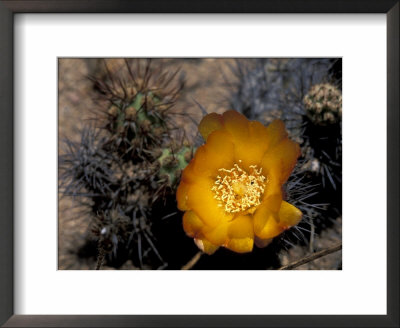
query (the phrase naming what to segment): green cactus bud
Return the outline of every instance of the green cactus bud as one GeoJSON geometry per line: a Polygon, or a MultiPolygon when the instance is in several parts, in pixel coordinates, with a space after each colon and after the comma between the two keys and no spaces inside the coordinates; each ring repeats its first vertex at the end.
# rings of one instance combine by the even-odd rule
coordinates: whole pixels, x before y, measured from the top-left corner
{"type": "Polygon", "coordinates": [[[168,148],[163,149],[162,155],[157,159],[160,164],[159,176],[167,177],[168,184],[172,187],[176,185],[183,169],[187,166],[190,161],[192,157],[192,150],[190,147],[182,145],[178,151],[174,153],[172,149],[168,148]]]}
{"type": "Polygon", "coordinates": [[[164,158],[163,162],[163,166],[167,168],[173,168],[179,165],[179,161],[178,160],[175,156],[169,155],[168,156],[164,158]]]}

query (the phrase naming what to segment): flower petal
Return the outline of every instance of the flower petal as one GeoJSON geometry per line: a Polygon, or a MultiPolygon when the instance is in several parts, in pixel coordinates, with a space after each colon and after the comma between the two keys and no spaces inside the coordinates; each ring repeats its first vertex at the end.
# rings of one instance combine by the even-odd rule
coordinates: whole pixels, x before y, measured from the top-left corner
{"type": "Polygon", "coordinates": [[[234,146],[231,140],[231,136],[227,132],[221,131],[215,131],[209,136],[206,144],[198,148],[193,158],[190,163],[183,172],[182,177],[183,181],[195,183],[199,177],[212,177],[214,180],[218,173],[218,169],[225,168],[229,168],[233,166],[234,158],[234,146]]]}
{"type": "Polygon", "coordinates": [[[248,121],[245,116],[234,110],[229,110],[222,114],[223,119],[223,123],[224,129],[230,133],[234,139],[234,141],[240,141],[244,142],[247,141],[248,135],[248,121]]]}
{"type": "Polygon", "coordinates": [[[230,239],[228,243],[225,247],[235,252],[240,253],[244,253],[251,252],[253,249],[254,243],[254,239],[252,238],[243,238],[239,239],[230,239]]]}
{"type": "Polygon", "coordinates": [[[216,245],[220,246],[225,244],[228,240],[228,231],[229,223],[230,222],[225,219],[220,219],[219,224],[211,229],[205,227],[202,231],[203,236],[209,241],[215,245],[216,245]]]}
{"type": "Polygon", "coordinates": [[[278,213],[271,211],[265,204],[261,204],[257,210],[254,214],[254,232],[256,236],[262,239],[269,239],[274,237],[278,235],[285,230],[278,224],[279,218],[278,213]]]}
{"type": "Polygon", "coordinates": [[[250,121],[249,124],[249,134],[252,141],[253,142],[257,143],[259,147],[261,147],[266,150],[266,146],[269,142],[270,134],[268,128],[261,123],[257,121],[250,121]]]}
{"type": "Polygon", "coordinates": [[[278,212],[280,208],[282,200],[282,186],[276,178],[272,176],[268,176],[268,181],[265,187],[265,190],[262,202],[263,205],[267,207],[270,211],[274,212],[278,212]]]}
{"type": "MultiPolygon", "coordinates": [[[[181,183],[184,183],[190,185],[198,183],[200,181],[203,185],[206,184],[211,185],[215,182],[210,177],[212,171],[204,167],[201,167],[200,163],[202,155],[206,153],[204,149],[199,152],[203,154],[198,156],[198,158],[194,158],[186,167],[182,173],[181,179],[181,183]]],[[[182,190],[182,194],[185,189],[182,190]]]]}
{"type": "Polygon", "coordinates": [[[255,236],[254,240],[254,244],[259,248],[264,248],[268,246],[273,240],[272,238],[270,239],[261,239],[256,236],[255,236]]]}
{"type": "Polygon", "coordinates": [[[302,212],[297,208],[291,204],[286,202],[287,201],[283,201],[280,209],[279,214],[280,224],[289,227],[297,225],[301,220],[302,218],[302,212]]]}
{"type": "Polygon", "coordinates": [[[297,159],[300,155],[300,148],[298,144],[287,138],[284,139],[274,147],[266,152],[261,162],[261,164],[263,171],[268,177],[268,179],[277,179],[278,183],[281,184],[285,183],[290,175],[296,163],[297,159]]]}
{"type": "Polygon", "coordinates": [[[193,161],[193,173],[198,176],[200,175],[206,177],[211,176],[215,172],[215,168],[213,166],[209,165],[208,161],[210,156],[207,153],[207,148],[206,144],[197,149],[194,157],[192,161],[193,161]]]}
{"type": "Polygon", "coordinates": [[[247,147],[248,151],[246,157],[247,161],[247,165],[259,165],[260,162],[268,147],[269,143],[269,137],[267,128],[259,122],[255,121],[251,121],[249,124],[249,137],[247,141],[247,147]]]}
{"type": "Polygon", "coordinates": [[[225,247],[231,250],[240,253],[252,252],[254,241],[254,237],[253,224],[252,217],[248,215],[246,216],[242,215],[235,218],[230,224],[228,230],[228,234],[229,240],[225,247]]]}
{"type": "Polygon", "coordinates": [[[264,239],[268,239],[273,238],[280,234],[284,231],[297,224],[301,220],[302,216],[302,212],[292,205],[284,201],[282,201],[281,207],[278,214],[271,211],[265,206],[260,206],[254,215],[254,229],[255,233],[259,238],[264,239]]]}
{"type": "Polygon", "coordinates": [[[214,228],[219,224],[224,221],[229,221],[232,217],[232,215],[228,215],[219,205],[218,201],[214,198],[214,194],[211,189],[212,184],[211,184],[205,180],[199,180],[195,184],[191,184],[187,194],[187,206],[196,213],[203,222],[209,227],[214,228]]]}
{"type": "Polygon", "coordinates": [[[204,140],[207,140],[208,136],[214,131],[222,129],[222,116],[216,113],[212,113],[207,115],[201,120],[201,121],[198,127],[199,133],[203,136],[204,140]]]}
{"type": "Polygon", "coordinates": [[[228,230],[228,234],[229,238],[235,239],[246,238],[252,238],[254,237],[252,216],[248,215],[239,215],[236,217],[230,222],[228,230]]]}
{"type": "Polygon", "coordinates": [[[227,132],[221,131],[215,131],[210,134],[207,140],[205,147],[206,151],[205,162],[203,164],[212,170],[213,178],[218,174],[218,169],[225,168],[230,168],[233,166],[234,158],[234,145],[232,142],[231,137],[227,132]]]}
{"type": "Polygon", "coordinates": [[[194,241],[198,248],[205,253],[209,255],[213,254],[219,247],[209,242],[208,240],[204,239],[194,239],[194,241]]]}
{"type": "Polygon", "coordinates": [[[187,204],[187,194],[190,186],[189,184],[184,182],[185,181],[181,181],[176,193],[177,203],[178,210],[185,211],[190,209],[187,204]]]}
{"type": "Polygon", "coordinates": [[[237,162],[241,159],[243,167],[247,168],[251,165],[259,165],[266,151],[274,147],[288,135],[285,128],[284,123],[280,120],[275,120],[267,127],[256,121],[249,121],[242,115],[234,111],[229,111],[223,114],[224,122],[224,128],[233,136],[235,148],[235,161],[237,162]]]}
{"type": "Polygon", "coordinates": [[[194,237],[198,236],[204,226],[204,224],[196,214],[192,211],[186,211],[183,217],[183,226],[184,230],[189,237],[194,237]]]}
{"type": "Polygon", "coordinates": [[[288,134],[286,130],[285,125],[281,120],[277,119],[272,122],[266,127],[267,137],[267,143],[266,147],[267,149],[271,149],[284,139],[287,138],[288,134]]]}

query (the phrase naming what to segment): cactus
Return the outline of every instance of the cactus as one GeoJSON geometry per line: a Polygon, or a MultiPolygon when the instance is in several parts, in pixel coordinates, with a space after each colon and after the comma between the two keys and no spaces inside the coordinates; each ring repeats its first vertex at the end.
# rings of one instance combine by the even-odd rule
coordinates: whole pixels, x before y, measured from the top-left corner
{"type": "Polygon", "coordinates": [[[82,196],[82,203],[91,215],[91,239],[98,244],[98,269],[103,262],[117,266],[131,259],[135,265],[142,267],[165,267],[167,264],[158,250],[152,230],[157,222],[152,210],[156,202],[173,196],[181,171],[191,159],[192,151],[183,138],[182,144],[175,141],[172,109],[184,83],[177,78],[177,72],[169,74],[159,66],[154,67],[150,61],[126,61],[121,70],[109,71],[107,61],[104,62],[105,73],[96,77],[90,77],[97,91],[99,107],[94,110],[96,126],[85,127],[80,142],[66,141],[67,148],[65,154],[60,157],[61,181],[61,188],[67,195],[82,196]]]}
{"type": "Polygon", "coordinates": [[[161,155],[158,159],[160,165],[159,176],[167,181],[169,186],[173,186],[175,187],[180,177],[182,171],[188,164],[193,156],[194,149],[188,145],[182,145],[182,147],[175,152],[170,148],[164,148],[161,155]]]}
{"type": "Polygon", "coordinates": [[[304,128],[304,141],[303,154],[306,160],[303,170],[320,176],[323,187],[327,185],[327,179],[334,190],[340,189],[341,181],[341,127],[342,105],[342,96],[340,90],[332,84],[326,83],[313,85],[303,99],[305,111],[303,116],[304,128]]]}
{"type": "Polygon", "coordinates": [[[306,110],[306,114],[311,121],[315,124],[324,126],[340,122],[342,113],[342,97],[341,93],[338,88],[328,83],[322,84],[317,84],[311,87],[309,91],[305,96],[303,102],[306,110]]]}

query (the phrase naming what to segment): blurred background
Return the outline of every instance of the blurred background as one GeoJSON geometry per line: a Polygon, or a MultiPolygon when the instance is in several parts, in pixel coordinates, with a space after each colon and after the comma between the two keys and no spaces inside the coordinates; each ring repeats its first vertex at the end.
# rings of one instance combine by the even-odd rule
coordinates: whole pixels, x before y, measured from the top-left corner
{"type": "MultiPolygon", "coordinates": [[[[167,59],[140,59],[60,58],[58,72],[59,186],[58,237],[58,263],[61,270],[121,269],[125,270],[144,269],[277,269],[340,243],[342,230],[341,131],[342,105],[341,91],[342,63],[340,58],[262,58],[240,59],[227,58],[167,59]],[[197,125],[205,114],[213,112],[222,113],[228,109],[235,109],[249,118],[267,124],[277,117],[284,120],[292,138],[301,144],[302,155],[294,172],[286,186],[287,198],[304,212],[303,221],[296,227],[284,233],[263,249],[254,248],[253,253],[237,254],[221,248],[213,255],[200,254],[192,239],[185,235],[182,226],[182,214],[176,207],[175,194],[181,171],[202,141],[197,131],[197,125]]],[[[342,268],[342,251],[337,251],[304,264],[295,269],[321,269],[338,270],[342,268]]]]}

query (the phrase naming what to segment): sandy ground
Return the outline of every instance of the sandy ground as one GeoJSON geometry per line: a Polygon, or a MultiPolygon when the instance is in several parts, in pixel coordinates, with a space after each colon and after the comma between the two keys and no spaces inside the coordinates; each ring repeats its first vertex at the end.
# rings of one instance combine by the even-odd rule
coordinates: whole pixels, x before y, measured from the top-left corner
{"type": "MultiPolygon", "coordinates": [[[[100,61],[84,59],[59,59],[59,132],[60,154],[63,154],[62,139],[67,138],[78,142],[81,128],[90,122],[95,105],[92,99],[94,91],[92,82],[86,77],[91,74],[96,74],[100,61]]],[[[223,75],[230,79],[235,79],[227,65],[233,63],[233,59],[192,59],[183,61],[178,59],[164,59],[165,65],[172,70],[180,67],[185,76],[186,83],[185,88],[177,104],[177,111],[189,113],[198,123],[202,117],[202,113],[198,106],[196,101],[206,108],[207,112],[222,112],[227,109],[226,94],[223,75]]],[[[80,213],[73,198],[59,196],[59,228],[58,243],[59,269],[93,269],[95,265],[95,259],[77,256],[77,250],[84,245],[88,232],[89,220],[87,216],[80,213]]],[[[339,219],[336,224],[316,237],[313,243],[313,250],[317,251],[333,245],[341,241],[341,222],[339,219]]],[[[297,269],[336,269],[341,268],[341,252],[338,252],[302,266],[297,269]]],[[[309,247],[301,247],[297,246],[281,253],[280,258],[283,265],[290,263],[310,253],[309,247]]],[[[193,136],[196,132],[196,126],[189,122],[183,122],[188,134],[193,136]]],[[[128,263],[119,269],[135,269],[132,265],[128,263]]],[[[115,60],[114,64],[116,68],[122,65],[122,61],[115,60]]],[[[112,269],[105,266],[103,269],[112,269]]]]}

